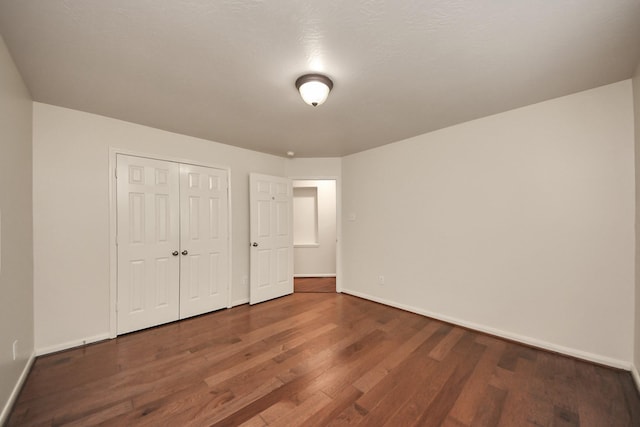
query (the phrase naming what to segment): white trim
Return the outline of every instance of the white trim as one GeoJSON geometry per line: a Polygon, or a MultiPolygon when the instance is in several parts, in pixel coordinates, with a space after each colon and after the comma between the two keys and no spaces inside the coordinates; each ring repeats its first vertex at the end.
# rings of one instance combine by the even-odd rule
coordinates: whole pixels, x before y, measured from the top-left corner
{"type": "Polygon", "coordinates": [[[228,300],[228,308],[232,307],[231,296],[232,288],[231,284],[232,278],[232,224],[231,181],[231,170],[229,166],[208,163],[197,160],[186,159],[150,153],[146,153],[109,146],[109,166],[108,170],[109,178],[109,269],[110,284],[109,291],[110,310],[109,333],[107,338],[115,338],[117,335],[117,314],[116,310],[117,298],[117,249],[116,242],[117,234],[116,223],[117,225],[116,184],[115,171],[117,163],[117,154],[148,158],[158,160],[206,167],[223,170],[227,171],[228,197],[228,240],[227,244],[228,258],[228,278],[227,282],[228,300]]]}
{"type": "Polygon", "coordinates": [[[635,385],[639,393],[640,393],[640,374],[635,364],[631,364],[631,373],[634,380],[635,385]]]}
{"type": "Polygon", "coordinates": [[[241,305],[247,304],[250,302],[249,298],[243,298],[238,300],[237,300],[232,303],[232,307],[235,307],[241,305]]]}
{"type": "Polygon", "coordinates": [[[356,291],[343,289],[343,292],[348,294],[421,315],[495,336],[543,349],[599,364],[630,371],[632,366],[629,362],[571,348],[562,346],[533,338],[518,334],[516,334],[455,318],[387,300],[356,291]]]}
{"type": "Polygon", "coordinates": [[[316,277],[320,278],[329,277],[336,277],[336,274],[329,273],[327,274],[294,274],[294,278],[312,278],[316,277]]]}
{"type": "Polygon", "coordinates": [[[297,243],[299,244],[294,244],[294,248],[316,248],[320,247],[320,244],[318,243],[297,243]]]}
{"type": "Polygon", "coordinates": [[[43,348],[39,348],[35,350],[36,356],[40,356],[61,351],[93,343],[110,339],[110,334],[105,333],[86,338],[65,342],[67,343],[58,344],[51,346],[43,348]]]}
{"type": "Polygon", "coordinates": [[[36,357],[34,352],[32,352],[19,377],[2,410],[0,413],[0,425],[4,425],[8,420],[9,415],[14,404],[26,380],[29,373],[34,362],[36,357]]]}
{"type": "Polygon", "coordinates": [[[227,308],[233,308],[232,297],[232,293],[233,289],[232,284],[233,270],[232,255],[233,251],[232,244],[232,232],[233,228],[232,219],[232,200],[231,177],[231,172],[230,168],[226,168],[227,174],[227,224],[228,230],[227,234],[228,270],[227,287],[228,289],[227,308]]]}
{"type": "Polygon", "coordinates": [[[110,158],[115,159],[115,155],[119,154],[137,157],[141,157],[154,160],[167,161],[178,163],[186,164],[230,171],[230,167],[226,165],[220,164],[203,162],[203,161],[185,158],[173,157],[169,155],[160,154],[123,149],[111,146],[110,147],[110,158]]]}
{"type": "Polygon", "coordinates": [[[336,214],[337,218],[336,223],[337,228],[336,245],[336,292],[341,293],[343,289],[342,280],[343,276],[342,263],[342,183],[340,177],[336,177],[336,214]]]}
{"type": "Polygon", "coordinates": [[[115,338],[117,335],[117,315],[116,311],[117,297],[117,247],[116,243],[117,235],[117,227],[116,180],[115,174],[116,174],[117,157],[115,156],[121,151],[111,147],[109,149],[108,169],[109,203],[109,240],[108,244],[109,252],[109,338],[115,338]]]}
{"type": "Polygon", "coordinates": [[[292,180],[334,180],[336,183],[336,292],[339,293],[343,292],[343,288],[342,279],[343,275],[342,264],[342,187],[341,189],[342,181],[340,176],[330,175],[320,175],[304,176],[297,175],[287,177],[292,180]]]}

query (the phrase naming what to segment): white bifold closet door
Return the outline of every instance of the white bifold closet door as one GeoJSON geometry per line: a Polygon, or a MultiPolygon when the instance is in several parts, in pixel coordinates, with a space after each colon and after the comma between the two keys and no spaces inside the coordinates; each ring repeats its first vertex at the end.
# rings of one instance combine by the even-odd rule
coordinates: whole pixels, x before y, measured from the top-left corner
{"type": "Polygon", "coordinates": [[[180,204],[181,218],[180,225],[181,257],[180,280],[180,318],[190,317],[227,306],[229,274],[228,267],[228,212],[227,171],[190,165],[180,165],[180,204]]]}
{"type": "Polygon", "coordinates": [[[117,330],[120,334],[176,320],[179,315],[180,242],[179,229],[179,164],[143,158],[117,155],[117,250],[118,254],[117,291],[117,330]]]}
{"type": "Polygon", "coordinates": [[[228,210],[227,171],[223,170],[125,155],[117,155],[117,247],[118,254],[117,295],[117,333],[121,334],[173,321],[226,307],[228,298],[228,210]]]}

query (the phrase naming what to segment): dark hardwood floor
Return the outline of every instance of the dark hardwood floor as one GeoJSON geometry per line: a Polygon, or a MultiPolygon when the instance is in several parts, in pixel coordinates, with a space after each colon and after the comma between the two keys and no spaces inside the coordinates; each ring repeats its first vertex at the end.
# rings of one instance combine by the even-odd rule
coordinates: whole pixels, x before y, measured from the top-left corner
{"type": "Polygon", "coordinates": [[[336,293],[336,277],[306,277],[304,278],[294,278],[294,292],[321,292],[336,293]]]}
{"type": "Polygon", "coordinates": [[[523,346],[343,294],[300,293],[253,306],[246,305],[131,334],[108,341],[37,358],[10,417],[9,426],[89,425],[208,426],[325,426],[329,425],[398,426],[640,426],[640,401],[630,374],[523,346]]]}

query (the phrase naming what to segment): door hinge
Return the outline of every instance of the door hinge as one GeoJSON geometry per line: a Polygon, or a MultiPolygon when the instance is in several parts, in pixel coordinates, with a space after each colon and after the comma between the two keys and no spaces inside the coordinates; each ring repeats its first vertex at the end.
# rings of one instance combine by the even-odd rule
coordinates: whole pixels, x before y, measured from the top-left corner
{"type": "Polygon", "coordinates": [[[118,178],[117,169],[118,168],[114,168],[114,175],[116,179],[118,178]]]}

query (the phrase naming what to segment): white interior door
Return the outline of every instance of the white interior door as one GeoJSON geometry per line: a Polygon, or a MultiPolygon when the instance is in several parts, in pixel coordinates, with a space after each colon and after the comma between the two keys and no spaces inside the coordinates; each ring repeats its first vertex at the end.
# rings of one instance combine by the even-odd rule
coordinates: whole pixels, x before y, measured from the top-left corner
{"type": "Polygon", "coordinates": [[[180,165],[180,195],[181,229],[180,234],[181,246],[180,297],[180,319],[223,308],[228,306],[228,280],[229,275],[228,250],[228,214],[227,171],[190,165],[180,165]]]}
{"type": "Polygon", "coordinates": [[[117,247],[118,251],[117,296],[117,332],[120,334],[176,320],[179,314],[179,295],[178,291],[179,271],[179,166],[174,163],[130,156],[117,155],[117,247]]]}
{"type": "Polygon", "coordinates": [[[291,180],[285,178],[256,174],[250,174],[250,227],[251,245],[250,268],[250,303],[253,304],[293,293],[293,254],[292,185],[291,180]]]}

